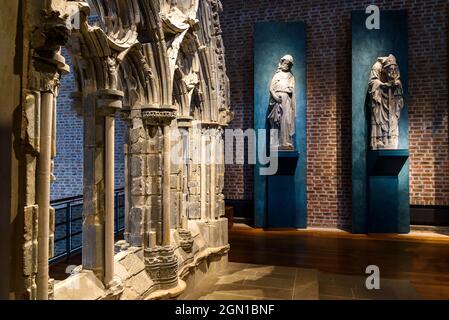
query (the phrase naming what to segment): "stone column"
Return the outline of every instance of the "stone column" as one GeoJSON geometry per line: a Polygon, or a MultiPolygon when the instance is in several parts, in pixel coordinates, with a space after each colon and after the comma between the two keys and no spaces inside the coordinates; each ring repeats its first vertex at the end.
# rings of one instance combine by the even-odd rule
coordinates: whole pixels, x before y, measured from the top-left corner
{"type": "Polygon", "coordinates": [[[103,279],[104,273],[104,200],[104,164],[102,160],[104,159],[104,120],[97,116],[96,107],[97,96],[92,93],[85,97],[83,102],[84,112],[84,187],[83,212],[83,235],[82,263],[83,269],[91,270],[101,279],[103,279]]]}
{"type": "Polygon", "coordinates": [[[92,271],[108,286],[114,274],[113,266],[114,248],[114,113],[122,107],[123,92],[117,90],[105,89],[90,94],[85,98],[84,113],[84,201],[83,224],[83,248],[82,252],[83,268],[92,271]]]}
{"type": "Polygon", "coordinates": [[[216,140],[217,138],[217,147],[218,151],[217,155],[220,159],[217,159],[217,187],[216,191],[217,195],[216,197],[217,201],[217,214],[218,218],[225,216],[225,206],[223,190],[224,188],[224,182],[225,160],[225,151],[223,137],[223,129],[220,127],[217,131],[216,140]]]}
{"type": "MultiPolygon", "coordinates": [[[[162,177],[162,209],[155,204],[154,209],[158,209],[162,214],[161,220],[162,224],[161,228],[157,229],[157,245],[154,245],[154,234],[149,232],[148,237],[152,241],[149,241],[151,245],[146,247],[144,251],[145,263],[147,271],[156,286],[162,289],[171,288],[177,285],[177,258],[175,254],[174,249],[170,242],[170,217],[171,185],[170,181],[171,173],[170,126],[176,115],[176,109],[171,107],[160,108],[155,106],[142,107],[142,117],[150,131],[161,126],[163,130],[163,144],[162,177]]],[[[157,188],[157,186],[152,185],[148,188],[157,188]]],[[[150,217],[154,219],[155,215],[152,213],[150,217]]],[[[153,225],[152,221],[148,224],[153,225]]],[[[154,180],[153,183],[158,180],[154,180]]]]}
{"type": "Polygon", "coordinates": [[[210,219],[212,220],[216,218],[216,170],[217,166],[216,161],[216,129],[211,127],[210,132],[210,195],[209,199],[210,203],[209,202],[210,208],[210,219]]]}
{"type": "Polygon", "coordinates": [[[189,201],[187,210],[188,212],[188,218],[191,220],[197,220],[201,219],[201,132],[200,125],[197,121],[192,121],[192,127],[189,131],[189,146],[190,144],[189,156],[192,161],[191,165],[189,167],[187,186],[188,186],[189,201]]]}
{"type": "MultiPolygon", "coordinates": [[[[65,74],[69,72],[69,68],[65,63],[65,59],[60,55],[59,52],[40,52],[40,54],[51,57],[44,62],[36,57],[32,61],[32,66],[30,78],[30,85],[36,92],[35,96],[39,102],[34,107],[40,108],[37,110],[38,120],[31,125],[38,127],[39,136],[37,148],[38,154],[36,168],[36,188],[35,188],[37,216],[37,254],[37,265],[36,288],[36,298],[40,300],[52,299],[49,287],[50,282],[48,271],[48,261],[52,254],[53,243],[49,244],[53,239],[51,234],[55,228],[49,225],[55,222],[52,216],[53,211],[50,207],[50,183],[52,179],[52,158],[56,154],[55,145],[55,123],[56,101],[57,90],[59,83],[60,74],[65,74]]],[[[26,265],[29,257],[25,254],[24,260],[26,265]]],[[[27,193],[31,192],[28,185],[27,187],[27,193]]],[[[25,221],[30,221],[29,217],[25,217],[25,221]]],[[[32,226],[27,226],[24,230],[28,230],[32,226]]],[[[29,286],[29,290],[32,292],[33,288],[29,286]]],[[[26,207],[25,214],[29,212],[26,207]]]]}
{"type": "MultiPolygon", "coordinates": [[[[153,106],[148,106],[143,108],[142,109],[142,117],[146,125],[150,127],[162,127],[163,133],[163,144],[162,177],[162,214],[161,218],[162,226],[162,237],[157,236],[160,240],[159,244],[166,246],[170,245],[170,228],[171,202],[170,189],[171,185],[170,181],[171,169],[171,159],[170,152],[171,154],[170,132],[171,134],[170,126],[172,122],[176,117],[176,109],[173,107],[167,107],[161,108],[153,106]]],[[[154,181],[149,182],[153,183],[154,181]]]]}
{"type": "Polygon", "coordinates": [[[205,221],[208,220],[207,211],[207,150],[206,152],[207,146],[207,140],[206,131],[203,129],[201,132],[201,141],[200,150],[201,154],[200,173],[200,200],[201,216],[201,220],[205,221]]]}
{"type": "Polygon", "coordinates": [[[114,157],[115,143],[114,139],[115,123],[114,114],[105,117],[106,154],[105,161],[105,274],[104,281],[107,285],[111,282],[114,275],[114,197],[114,167],[115,161],[114,157]]]}
{"type": "Polygon", "coordinates": [[[163,176],[162,180],[163,190],[162,194],[163,202],[163,212],[162,219],[163,229],[162,246],[170,246],[170,230],[171,224],[170,220],[171,210],[170,187],[171,160],[170,155],[170,145],[171,147],[170,138],[170,128],[169,124],[164,124],[163,127],[164,144],[163,148],[163,176]]]}
{"type": "Polygon", "coordinates": [[[131,110],[129,116],[129,125],[127,129],[127,146],[125,170],[125,194],[128,204],[128,208],[126,213],[125,230],[125,239],[130,246],[141,247],[144,243],[145,228],[150,229],[150,226],[145,226],[146,217],[149,206],[147,194],[151,192],[146,186],[152,174],[157,176],[158,172],[153,172],[147,164],[153,153],[158,153],[157,138],[153,139],[149,136],[142,119],[141,110],[131,110]]]}
{"type": "Polygon", "coordinates": [[[37,286],[37,300],[48,300],[48,283],[49,279],[48,270],[49,248],[49,232],[50,192],[51,158],[51,146],[53,111],[53,93],[49,92],[42,93],[41,108],[40,152],[38,160],[37,173],[37,204],[39,209],[38,220],[38,270],[36,282],[37,286]]]}
{"type": "Polygon", "coordinates": [[[121,113],[121,118],[125,121],[126,125],[126,136],[125,143],[123,147],[124,159],[124,194],[125,192],[124,201],[124,211],[125,209],[124,216],[124,237],[125,241],[129,243],[130,228],[129,221],[129,212],[131,208],[131,196],[130,192],[131,192],[129,172],[130,172],[130,155],[129,151],[130,139],[130,130],[132,126],[132,122],[128,114],[124,112],[121,113]]]}
{"type": "Polygon", "coordinates": [[[183,160],[181,172],[181,193],[179,201],[180,211],[180,222],[179,227],[184,230],[188,229],[188,214],[190,206],[190,201],[189,186],[191,175],[191,166],[190,147],[192,123],[193,117],[182,116],[177,118],[177,122],[178,128],[180,132],[181,137],[180,137],[182,145],[182,155],[183,160]]]}

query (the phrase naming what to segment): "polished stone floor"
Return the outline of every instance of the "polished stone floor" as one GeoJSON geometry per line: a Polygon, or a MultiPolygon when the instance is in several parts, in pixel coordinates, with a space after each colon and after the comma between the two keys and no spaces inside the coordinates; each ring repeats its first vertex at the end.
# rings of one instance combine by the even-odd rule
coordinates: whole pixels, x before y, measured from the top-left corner
{"type": "Polygon", "coordinates": [[[191,294],[184,297],[185,300],[304,300],[373,300],[377,299],[388,300],[393,300],[397,299],[406,300],[420,299],[419,295],[413,286],[406,280],[388,279],[381,279],[381,290],[366,290],[364,277],[341,275],[320,272],[314,269],[235,263],[229,263],[229,268],[219,274],[207,277],[191,294]]]}
{"type": "MultiPolygon", "coordinates": [[[[332,230],[264,230],[236,224],[229,232],[229,241],[231,248],[229,253],[230,267],[225,271],[204,281],[188,299],[389,299],[416,299],[433,300],[438,299],[449,300],[449,235],[434,233],[412,233],[408,235],[354,235],[347,232],[332,230]],[[365,270],[368,265],[378,265],[381,275],[381,291],[368,291],[365,287],[365,270]]],[[[78,254],[50,266],[50,276],[56,280],[65,279],[67,265],[81,265],[81,256],[78,254]]]]}
{"type": "Polygon", "coordinates": [[[322,300],[418,300],[422,298],[418,292],[408,280],[392,279],[382,278],[380,281],[380,290],[368,290],[365,285],[366,277],[344,275],[319,272],[318,276],[319,280],[319,299],[322,300]]]}
{"type": "Polygon", "coordinates": [[[271,266],[235,263],[230,262],[227,270],[215,275],[209,276],[203,280],[201,284],[194,290],[195,292],[185,297],[186,300],[249,300],[272,299],[290,300],[305,299],[318,299],[318,289],[317,274],[316,270],[287,267],[271,266]]]}

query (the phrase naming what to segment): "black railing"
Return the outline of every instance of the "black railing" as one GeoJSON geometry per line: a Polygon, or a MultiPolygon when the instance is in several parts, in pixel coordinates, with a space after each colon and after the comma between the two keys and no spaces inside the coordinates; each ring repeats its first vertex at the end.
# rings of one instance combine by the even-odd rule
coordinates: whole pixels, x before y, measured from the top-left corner
{"type": "MultiPolygon", "coordinates": [[[[83,209],[83,195],[74,197],[57,200],[51,202],[51,206],[55,209],[54,257],[50,259],[50,263],[55,262],[61,259],[70,257],[72,254],[77,253],[82,249],[82,231],[83,209]]],[[[115,190],[114,196],[115,206],[114,223],[116,236],[124,230],[124,188],[115,190]]]]}

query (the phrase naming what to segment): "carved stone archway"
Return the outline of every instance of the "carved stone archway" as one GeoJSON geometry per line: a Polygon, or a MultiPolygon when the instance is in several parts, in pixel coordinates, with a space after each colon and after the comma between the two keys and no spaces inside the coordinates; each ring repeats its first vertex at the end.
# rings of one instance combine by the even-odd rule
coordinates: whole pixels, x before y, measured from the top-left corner
{"type": "Polygon", "coordinates": [[[225,266],[228,248],[227,222],[224,218],[223,183],[224,172],[222,131],[233,118],[229,108],[229,91],[218,15],[221,9],[220,0],[171,1],[117,0],[105,2],[100,0],[91,0],[101,23],[97,26],[89,24],[90,6],[82,1],[49,0],[40,5],[31,1],[28,7],[34,32],[30,38],[30,68],[24,90],[22,150],[23,192],[20,208],[25,227],[21,253],[23,264],[22,288],[15,287],[16,296],[28,299],[66,299],[87,297],[98,299],[147,299],[175,296],[195,284],[195,270],[202,264],[212,272],[225,266]],[[84,201],[83,224],[83,263],[77,272],[55,286],[48,276],[48,259],[51,254],[54,211],[49,206],[49,196],[52,162],[56,152],[55,137],[55,115],[59,78],[69,71],[59,51],[65,45],[71,54],[78,88],[72,95],[75,108],[84,119],[84,201]],[[114,244],[114,116],[117,112],[127,121],[125,153],[125,240],[114,244]],[[67,23],[74,15],[80,25],[73,29],[67,23]],[[172,147],[181,143],[181,153],[174,152],[172,147]],[[199,163],[193,161],[199,150],[199,163]],[[202,111],[192,113],[192,106],[202,111]]]}

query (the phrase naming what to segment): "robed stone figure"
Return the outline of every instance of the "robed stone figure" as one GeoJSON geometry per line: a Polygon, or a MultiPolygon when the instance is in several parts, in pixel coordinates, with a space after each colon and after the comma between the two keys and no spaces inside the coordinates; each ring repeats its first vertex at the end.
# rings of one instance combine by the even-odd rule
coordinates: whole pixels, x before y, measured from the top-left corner
{"type": "Polygon", "coordinates": [[[294,140],[295,128],[296,108],[295,85],[295,79],[291,71],[293,64],[293,57],[290,55],[286,55],[280,59],[278,68],[272,79],[270,86],[270,96],[268,114],[268,119],[270,126],[270,149],[289,150],[294,150],[294,140]]]}
{"type": "Polygon", "coordinates": [[[368,92],[369,100],[368,106],[371,113],[371,147],[373,150],[384,149],[398,149],[399,139],[399,125],[400,113],[404,106],[403,95],[403,88],[400,77],[400,73],[395,56],[390,55],[387,57],[380,57],[373,66],[370,75],[368,92]]]}

